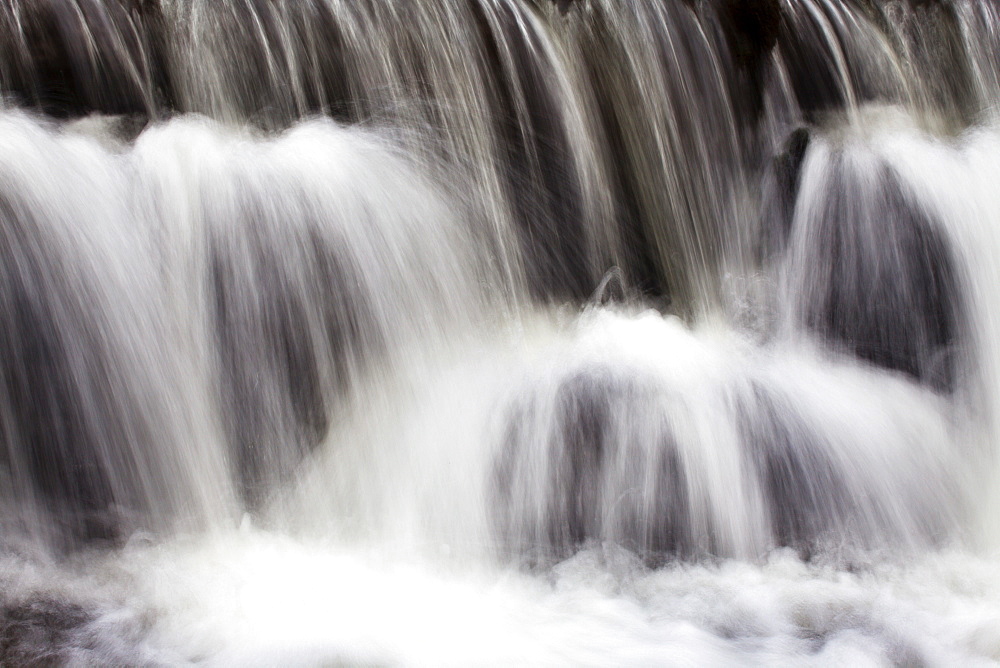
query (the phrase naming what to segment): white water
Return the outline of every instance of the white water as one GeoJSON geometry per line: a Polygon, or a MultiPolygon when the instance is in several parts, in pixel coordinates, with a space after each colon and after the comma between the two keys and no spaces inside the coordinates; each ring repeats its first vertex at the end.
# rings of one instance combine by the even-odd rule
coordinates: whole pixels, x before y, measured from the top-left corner
{"type": "MultiPolygon", "coordinates": [[[[757,150],[771,157],[799,118],[791,100],[796,53],[766,56],[777,78],[763,93],[759,146],[744,138],[724,37],[682,6],[588,2],[607,22],[484,0],[477,13],[430,1],[401,14],[379,3],[323,3],[343,33],[343,62],[358,64],[348,83],[353,126],[322,118],[291,121],[334,92],[320,74],[323,49],[292,34],[291,5],[249,5],[261,28],[231,36],[230,4],[165,3],[179,111],[203,111],[153,123],[132,141],[123,139],[125,119],[96,116],[59,124],[11,109],[0,112],[0,353],[0,659],[16,664],[124,665],[995,665],[1000,663],[1000,346],[1000,149],[990,44],[992,11],[958,4],[973,85],[967,128],[931,77],[907,84],[927,46],[900,28],[896,46],[850,6],[821,1],[794,3],[795,30],[816,33],[846,108],[815,117],[785,231],[767,258],[755,259],[774,220],[757,221],[762,167],[750,168],[757,150]],[[675,298],[667,316],[632,289],[636,247],[643,246],[675,298]],[[254,56],[277,103],[260,102],[241,59],[254,56]],[[621,260],[586,306],[559,299],[597,283],[613,258],[621,260]],[[628,196],[637,220],[613,220],[611,200],[628,196]],[[866,85],[887,88],[881,105],[862,104],[866,85]],[[602,127],[597,103],[610,103],[616,128],[602,127]],[[483,42],[504,47],[483,65],[483,42]],[[607,182],[621,158],[624,186],[607,182]],[[267,132],[243,125],[256,114],[267,132]]],[[[327,26],[315,16],[309,39],[320,40],[327,26]]]]}
{"type": "MultiPolygon", "coordinates": [[[[998,209],[990,178],[996,134],[981,129],[948,145],[905,127],[874,130],[861,153],[886,157],[957,243],[971,289],[976,367],[964,393],[948,400],[898,374],[882,371],[816,347],[793,327],[762,338],[707,321],[691,329],[674,318],[630,307],[524,313],[515,321],[483,300],[463,261],[463,225],[432,185],[417,185],[387,143],[325,123],[307,124],[278,139],[263,141],[199,121],[181,120],[146,131],[133,148],[88,138],[88,128],[47,129],[15,113],[3,118],[6,179],[23,178],[35,208],[56,202],[54,235],[66,235],[84,282],[98,274],[109,291],[106,238],[135,246],[113,251],[124,287],[89,307],[104,309],[106,340],[155,340],[172,351],[168,367],[140,362],[157,391],[171,391],[172,424],[186,433],[159,432],[159,455],[174,461],[173,484],[186,480],[195,494],[173,501],[188,524],[200,514],[216,529],[162,540],[138,526],[123,551],[85,552],[58,566],[27,545],[1,561],[7,611],[78,605],[87,620],[40,644],[66,661],[230,665],[361,663],[417,665],[847,664],[1000,662],[1000,593],[991,505],[982,503],[993,487],[994,339],[998,303],[991,285],[999,242],[989,222],[998,209]],[[198,330],[170,327],[180,312],[191,327],[206,317],[197,276],[205,242],[217,233],[228,244],[275,221],[311,220],[288,212],[303,200],[270,199],[249,218],[240,218],[251,193],[315,193],[338,218],[323,218],[321,234],[341,234],[369,286],[349,285],[352,296],[372,295],[370,326],[381,336],[420,332],[358,374],[328,434],[287,486],[241,520],[218,425],[204,413],[214,382],[198,330]],[[578,378],[595,378],[587,390],[611,402],[601,446],[614,453],[587,497],[599,515],[583,520],[589,543],[570,557],[547,531],[567,482],[555,470],[563,447],[560,419],[578,378]],[[761,479],[744,456],[756,447],[740,420],[764,429],[785,429],[810,450],[813,496],[801,498],[814,544],[811,564],[781,547],[761,479]],[[401,218],[350,237],[367,189],[352,176],[365,160],[378,161],[380,199],[398,168],[401,218]],[[680,523],[679,554],[717,556],[651,568],[641,559],[668,516],[680,523]],[[673,452],[685,472],[686,516],[663,506],[657,461],[673,452]],[[422,221],[438,220],[440,230],[407,231],[407,213],[420,201],[422,221]],[[514,567],[533,547],[543,547],[541,570],[523,572],[514,567]],[[496,495],[497,462],[509,461],[513,486],[496,495]],[[74,210],[115,228],[76,227],[74,210]],[[40,174],[67,164],[56,190],[40,174]],[[84,194],[95,187],[105,194],[97,205],[84,194]],[[776,404],[756,404],[761,388],[776,404]]],[[[822,154],[822,146],[806,161],[804,187],[822,154]]],[[[793,280],[781,269],[770,284],[793,280]]],[[[143,486],[155,506],[163,497],[143,486]]]]}
{"type": "Polygon", "coordinates": [[[851,573],[821,565],[807,566],[790,553],[778,551],[758,565],[737,561],[648,570],[631,555],[614,548],[585,550],[541,578],[507,570],[470,569],[446,560],[434,565],[412,560],[388,561],[376,555],[249,530],[210,541],[128,549],[112,562],[94,564],[68,582],[65,575],[5,560],[3,578],[10,598],[56,596],[61,601],[80,601],[98,614],[92,623],[76,631],[74,659],[84,664],[107,662],[227,665],[327,665],[332,664],[457,665],[705,665],[777,664],[782,665],[995,665],[1000,647],[1000,586],[994,560],[948,550],[904,564],[873,563],[851,573]]]}

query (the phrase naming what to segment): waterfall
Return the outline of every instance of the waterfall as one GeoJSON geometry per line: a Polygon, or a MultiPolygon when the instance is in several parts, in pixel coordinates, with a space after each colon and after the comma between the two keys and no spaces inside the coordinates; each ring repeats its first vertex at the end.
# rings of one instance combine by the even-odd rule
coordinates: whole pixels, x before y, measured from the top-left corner
{"type": "Polygon", "coordinates": [[[1000,112],[1000,5],[972,0],[0,0],[0,663],[14,665],[315,665],[984,664],[1000,663],[1000,345],[1000,112]]]}

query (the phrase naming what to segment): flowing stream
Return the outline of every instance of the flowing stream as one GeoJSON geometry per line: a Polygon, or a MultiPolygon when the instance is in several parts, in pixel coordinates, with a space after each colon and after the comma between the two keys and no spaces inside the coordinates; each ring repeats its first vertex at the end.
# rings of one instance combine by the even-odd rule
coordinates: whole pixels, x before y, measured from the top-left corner
{"type": "Polygon", "coordinates": [[[999,665],[1000,644],[1000,3],[983,0],[0,0],[0,665],[286,666],[999,665]]]}

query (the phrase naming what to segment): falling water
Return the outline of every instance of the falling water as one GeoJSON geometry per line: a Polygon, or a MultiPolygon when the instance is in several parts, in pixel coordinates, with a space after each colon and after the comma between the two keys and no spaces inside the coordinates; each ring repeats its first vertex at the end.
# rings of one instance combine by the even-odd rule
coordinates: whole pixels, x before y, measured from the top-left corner
{"type": "Polygon", "coordinates": [[[975,0],[0,0],[0,663],[15,665],[428,665],[873,664],[1000,664],[1000,295],[1000,67],[1000,7],[975,0]]]}

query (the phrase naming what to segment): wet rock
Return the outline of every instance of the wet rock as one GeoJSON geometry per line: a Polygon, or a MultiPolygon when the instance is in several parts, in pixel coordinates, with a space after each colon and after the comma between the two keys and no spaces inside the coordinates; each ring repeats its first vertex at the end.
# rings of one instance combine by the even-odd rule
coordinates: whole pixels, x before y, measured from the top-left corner
{"type": "Polygon", "coordinates": [[[162,19],[158,3],[150,1],[77,3],[64,0],[41,0],[33,3],[15,3],[0,9],[0,49],[7,66],[0,69],[0,78],[5,92],[25,104],[58,118],[76,117],[92,113],[157,115],[170,104],[172,97],[165,62],[162,19]]]}
{"type": "Polygon", "coordinates": [[[791,133],[783,144],[781,152],[774,156],[765,175],[763,195],[763,208],[760,243],[761,261],[768,262],[779,257],[786,247],[792,227],[795,205],[798,198],[802,166],[810,140],[810,131],[805,128],[798,128],[791,133]]]}
{"type": "Polygon", "coordinates": [[[936,222],[904,191],[897,176],[887,167],[877,168],[875,174],[846,167],[843,157],[834,156],[818,219],[795,221],[810,227],[800,237],[813,266],[800,268],[803,319],[806,325],[824,339],[873,364],[906,374],[942,392],[952,389],[956,380],[955,355],[961,330],[962,294],[952,248],[936,222]]]}
{"type": "Polygon", "coordinates": [[[597,367],[565,377],[552,398],[553,422],[538,423],[539,412],[548,408],[531,403],[514,409],[495,471],[495,492],[501,501],[497,505],[497,525],[506,543],[530,563],[546,563],[566,558],[588,543],[611,540],[655,563],[692,554],[696,549],[691,529],[687,475],[664,415],[658,415],[657,390],[638,380],[597,367]],[[532,471],[544,471],[542,478],[534,478],[532,471]]]}
{"type": "Polygon", "coordinates": [[[759,384],[754,384],[751,391],[741,399],[737,415],[744,455],[759,480],[770,519],[776,545],[793,548],[807,556],[817,540],[839,528],[846,518],[851,517],[853,500],[847,494],[848,485],[843,473],[829,455],[829,448],[822,441],[822,436],[802,422],[791,403],[759,384]]]}
{"type": "Polygon", "coordinates": [[[77,644],[77,637],[82,627],[93,621],[93,615],[78,605],[50,598],[40,597],[21,602],[10,602],[0,606],[0,664],[14,666],[43,666],[66,665],[73,656],[73,645],[77,644]]]}

